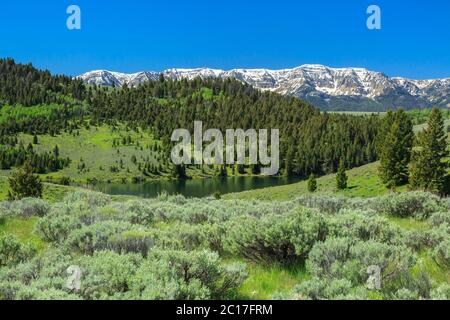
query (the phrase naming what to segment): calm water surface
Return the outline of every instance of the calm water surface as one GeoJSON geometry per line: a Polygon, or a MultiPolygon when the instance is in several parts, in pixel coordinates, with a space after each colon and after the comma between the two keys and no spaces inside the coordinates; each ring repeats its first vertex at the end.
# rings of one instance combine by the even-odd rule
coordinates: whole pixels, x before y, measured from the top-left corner
{"type": "Polygon", "coordinates": [[[222,194],[238,192],[249,190],[283,185],[298,182],[300,178],[274,177],[251,177],[246,176],[242,177],[215,178],[203,179],[182,180],[166,181],[152,181],[141,184],[98,184],[93,187],[96,190],[112,195],[131,195],[149,198],[155,197],[164,192],[171,194],[181,194],[187,197],[206,197],[218,192],[222,194]]]}

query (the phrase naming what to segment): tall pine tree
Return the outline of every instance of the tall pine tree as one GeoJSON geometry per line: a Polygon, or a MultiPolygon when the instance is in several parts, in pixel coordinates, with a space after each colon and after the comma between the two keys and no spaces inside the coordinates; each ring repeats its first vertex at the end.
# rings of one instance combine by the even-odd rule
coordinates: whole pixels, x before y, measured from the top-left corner
{"type": "Polygon", "coordinates": [[[379,175],[383,183],[387,186],[391,188],[408,182],[408,167],[411,157],[411,153],[413,141],[413,126],[411,118],[401,109],[396,112],[387,114],[382,129],[386,132],[381,132],[382,140],[380,140],[378,146],[380,161],[379,175]]]}
{"type": "Polygon", "coordinates": [[[440,109],[433,108],[428,121],[428,126],[418,135],[416,145],[413,151],[410,181],[413,188],[418,188],[439,193],[443,193],[446,188],[446,184],[449,164],[446,158],[448,155],[446,136],[443,119],[440,109]]]}
{"type": "Polygon", "coordinates": [[[347,188],[347,182],[348,178],[346,172],[345,166],[343,160],[341,160],[339,164],[338,170],[336,176],[336,185],[338,190],[342,190],[347,188]]]}

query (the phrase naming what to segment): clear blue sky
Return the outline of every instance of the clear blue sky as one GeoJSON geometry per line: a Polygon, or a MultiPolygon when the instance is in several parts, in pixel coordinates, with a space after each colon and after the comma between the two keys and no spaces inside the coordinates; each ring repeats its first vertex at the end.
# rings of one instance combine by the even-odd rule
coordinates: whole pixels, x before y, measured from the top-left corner
{"type": "Polygon", "coordinates": [[[188,0],[182,1],[122,0],[57,0],[51,1],[17,0],[2,2],[0,6],[0,57],[12,57],[21,62],[28,62],[56,73],[75,75],[94,69],[106,69],[127,72],[146,70],[158,71],[171,67],[256,68],[288,68],[307,63],[318,63],[336,67],[355,66],[383,72],[391,76],[405,76],[418,79],[450,76],[450,0],[346,0],[338,1],[324,0],[302,1],[272,0],[188,0]],[[82,30],[70,32],[66,27],[66,8],[71,4],[79,5],[82,11],[82,30]],[[366,28],[366,9],[371,4],[378,4],[382,10],[382,31],[371,31],[366,28]]]}

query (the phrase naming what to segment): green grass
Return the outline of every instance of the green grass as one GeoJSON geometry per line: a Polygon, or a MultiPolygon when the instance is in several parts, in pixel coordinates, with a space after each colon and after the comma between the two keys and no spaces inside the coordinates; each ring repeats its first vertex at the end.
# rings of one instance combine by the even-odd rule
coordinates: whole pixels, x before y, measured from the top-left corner
{"type": "Polygon", "coordinates": [[[436,286],[440,284],[446,283],[450,283],[450,270],[449,270],[438,265],[435,260],[431,257],[429,249],[418,253],[418,258],[416,264],[413,268],[412,273],[416,274],[422,271],[425,272],[429,276],[433,286],[436,286]]]}
{"type": "Polygon", "coordinates": [[[7,198],[8,190],[8,185],[7,178],[5,177],[0,176],[0,201],[5,200],[7,198]]]}
{"type": "MultiPolygon", "coordinates": [[[[336,188],[336,175],[334,174],[324,176],[317,179],[318,188],[317,191],[318,194],[335,194],[350,197],[372,197],[388,193],[389,191],[382,183],[378,176],[378,162],[352,169],[347,171],[348,181],[348,189],[339,191],[336,188]]],[[[293,199],[301,195],[309,193],[307,189],[307,180],[296,183],[287,185],[246,191],[245,192],[223,195],[224,198],[275,200],[288,200],[293,199]]],[[[406,191],[406,186],[398,188],[398,191],[406,191]]]]}
{"type": "Polygon", "coordinates": [[[395,225],[396,225],[402,229],[410,231],[425,231],[431,228],[427,221],[423,221],[412,218],[403,218],[390,216],[386,216],[386,217],[389,221],[395,225]]]}
{"type": "Polygon", "coordinates": [[[247,300],[264,300],[271,299],[275,293],[287,293],[296,285],[310,278],[309,277],[305,270],[304,266],[294,266],[288,267],[275,264],[268,265],[252,263],[253,262],[244,261],[247,266],[248,277],[239,290],[236,298],[247,300]]]}
{"type": "Polygon", "coordinates": [[[7,219],[3,221],[0,221],[0,234],[11,234],[15,236],[23,243],[30,243],[34,245],[39,252],[41,252],[46,249],[47,244],[38,237],[34,232],[34,228],[38,219],[37,217],[31,217],[33,218],[23,219],[21,218],[7,219]]]}

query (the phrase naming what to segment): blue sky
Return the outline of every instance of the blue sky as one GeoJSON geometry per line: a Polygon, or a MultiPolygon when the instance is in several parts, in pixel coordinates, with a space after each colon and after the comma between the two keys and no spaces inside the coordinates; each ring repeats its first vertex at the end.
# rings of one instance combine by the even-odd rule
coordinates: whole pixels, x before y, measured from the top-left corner
{"type": "Polygon", "coordinates": [[[309,63],[317,63],[337,67],[355,66],[383,72],[391,76],[405,76],[418,79],[442,77],[450,77],[450,1],[446,0],[386,0],[306,1],[222,0],[148,1],[140,0],[76,0],[32,1],[2,1],[0,8],[0,57],[12,57],[21,62],[28,62],[56,73],[75,75],[94,69],[106,69],[127,72],[146,70],[158,71],[171,67],[209,67],[226,69],[237,68],[287,68],[309,63]],[[382,29],[377,32],[366,29],[366,9],[371,4],[378,4],[382,11],[382,29]],[[74,3],[82,9],[82,30],[69,31],[66,27],[66,8],[74,3]]]}

